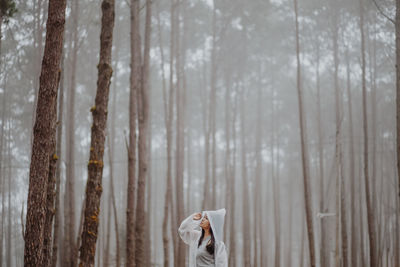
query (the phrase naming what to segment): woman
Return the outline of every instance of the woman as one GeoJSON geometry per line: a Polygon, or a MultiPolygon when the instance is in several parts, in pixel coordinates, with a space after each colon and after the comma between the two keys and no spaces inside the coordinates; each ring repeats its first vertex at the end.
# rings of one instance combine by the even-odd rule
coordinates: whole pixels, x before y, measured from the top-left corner
{"type": "Polygon", "coordinates": [[[191,215],[182,222],[179,231],[179,235],[184,242],[190,246],[189,259],[189,263],[188,267],[228,267],[227,255],[224,242],[223,241],[223,231],[224,217],[227,210],[224,209],[213,211],[205,211],[201,213],[195,213],[191,215]]]}

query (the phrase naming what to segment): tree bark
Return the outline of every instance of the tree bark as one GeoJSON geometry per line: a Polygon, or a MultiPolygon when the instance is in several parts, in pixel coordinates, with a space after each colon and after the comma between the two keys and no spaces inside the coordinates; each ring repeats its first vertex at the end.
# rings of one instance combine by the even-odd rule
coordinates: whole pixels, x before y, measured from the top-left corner
{"type": "MultiPolygon", "coordinates": [[[[56,123],[57,115],[57,105],[55,104],[53,108],[54,115],[52,124],[55,125],[52,127],[53,133],[51,137],[51,148],[49,156],[49,169],[47,189],[46,217],[44,233],[44,244],[43,259],[42,266],[51,266],[52,250],[52,231],[53,221],[55,210],[54,203],[55,205],[55,200],[56,172],[58,157],[56,153],[56,139],[57,121],[56,123]]],[[[61,74],[61,68],[60,70],[60,76],[61,74]]]]}
{"type": "Polygon", "coordinates": [[[51,261],[51,266],[56,267],[57,263],[58,255],[59,237],[60,231],[60,197],[61,175],[61,169],[60,167],[61,161],[59,160],[61,156],[62,142],[63,117],[64,99],[64,64],[65,54],[63,50],[61,66],[60,83],[59,81],[58,110],[57,132],[56,147],[56,154],[58,158],[56,165],[56,186],[55,199],[54,216],[53,239],[53,243],[51,261]]]}
{"type": "Polygon", "coordinates": [[[299,34],[298,11],[297,0],[294,0],[295,17],[296,31],[296,46],[297,68],[297,83],[298,103],[299,113],[300,135],[301,149],[302,167],[302,171],[304,182],[304,194],[307,229],[310,259],[310,266],[315,267],[315,257],[314,236],[314,232],[312,216],[312,206],[309,176],[308,155],[306,144],[306,128],[303,111],[303,98],[301,86],[301,74],[300,55],[299,34]]]}
{"type": "Polygon", "coordinates": [[[101,7],[102,13],[100,43],[100,58],[98,68],[97,93],[96,91],[95,105],[91,109],[93,117],[93,122],[91,136],[90,156],[88,166],[88,179],[86,187],[85,202],[85,212],[82,236],[82,244],[80,248],[80,266],[94,266],[94,259],[96,248],[100,209],[100,201],[102,189],[103,156],[104,152],[105,132],[107,120],[107,110],[110,82],[112,74],[111,59],[114,19],[114,8],[115,10],[114,0],[103,0],[101,7]]]}
{"type": "Polygon", "coordinates": [[[38,103],[34,133],[30,174],[30,182],[28,200],[28,206],[26,230],[25,254],[24,255],[25,266],[41,265],[44,258],[43,251],[46,246],[45,242],[46,218],[47,214],[46,201],[50,162],[50,155],[53,151],[55,134],[55,125],[56,113],[54,112],[57,100],[57,89],[59,72],[62,49],[62,45],[65,17],[65,1],[50,1],[49,6],[49,16],[47,24],[47,30],[45,53],[43,59],[42,70],[40,78],[40,85],[38,103]]]}
{"type": "Polygon", "coordinates": [[[41,266],[43,259],[44,235],[46,216],[46,198],[49,170],[49,162],[52,145],[52,136],[56,134],[54,132],[56,114],[53,112],[57,102],[57,92],[59,77],[59,72],[62,53],[63,35],[64,31],[66,0],[57,1],[55,0],[50,0],[49,4],[47,25],[46,42],[42,65],[35,125],[33,132],[33,143],[29,181],[28,206],[26,221],[24,263],[25,266],[41,266]]]}

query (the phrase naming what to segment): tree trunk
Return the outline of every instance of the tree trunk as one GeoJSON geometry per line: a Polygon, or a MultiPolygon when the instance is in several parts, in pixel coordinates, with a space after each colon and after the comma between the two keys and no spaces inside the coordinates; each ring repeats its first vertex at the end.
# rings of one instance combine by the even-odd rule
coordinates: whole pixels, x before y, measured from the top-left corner
{"type": "MultiPolygon", "coordinates": [[[[5,209],[4,211],[5,204],[5,200],[4,202],[5,196],[5,189],[4,191],[5,183],[5,173],[3,163],[3,153],[4,141],[5,119],[6,112],[7,98],[7,87],[6,83],[7,79],[7,76],[5,76],[4,81],[4,86],[2,104],[1,126],[0,143],[0,177],[1,191],[2,205],[2,209],[1,214],[5,214],[5,209]]],[[[1,220],[0,239],[0,267],[2,267],[3,257],[3,243],[4,235],[3,237],[4,231],[4,215],[1,220]]],[[[0,27],[1,29],[1,24],[0,27]]]]}
{"type": "MultiPolygon", "coordinates": [[[[179,20],[180,14],[180,5],[176,4],[177,6],[175,14],[175,28],[176,32],[175,36],[176,40],[175,51],[176,58],[175,62],[176,76],[176,116],[177,120],[176,125],[176,181],[175,185],[176,187],[176,210],[178,222],[181,222],[184,218],[184,191],[183,186],[185,154],[184,155],[185,136],[184,132],[185,124],[185,98],[184,100],[185,94],[183,86],[183,77],[184,67],[182,64],[180,37],[180,24],[179,20]]],[[[178,244],[178,260],[175,266],[185,267],[185,263],[186,243],[180,241],[178,244]]]]}
{"type": "Polygon", "coordinates": [[[94,266],[94,259],[96,248],[100,209],[100,201],[102,189],[103,156],[104,152],[105,132],[107,120],[107,109],[109,93],[110,81],[112,75],[111,60],[111,52],[113,36],[114,16],[114,0],[103,0],[101,7],[102,11],[101,31],[100,40],[100,58],[98,68],[97,93],[96,91],[95,105],[91,109],[93,117],[93,122],[91,136],[90,156],[88,166],[88,179],[86,187],[85,202],[85,212],[82,236],[82,244],[80,250],[80,266],[94,266]]]}
{"type": "Polygon", "coordinates": [[[248,177],[247,171],[246,148],[245,132],[246,126],[245,127],[244,100],[245,95],[243,87],[240,93],[240,127],[241,135],[240,139],[241,145],[241,159],[242,193],[243,200],[242,202],[243,214],[242,219],[243,217],[243,235],[244,243],[243,241],[244,259],[244,266],[249,267],[247,266],[252,266],[251,261],[251,245],[250,240],[251,236],[250,227],[250,208],[249,204],[250,200],[249,196],[248,177]]]}
{"type": "MultiPolygon", "coordinates": [[[[46,266],[46,267],[51,265],[52,249],[52,231],[54,212],[55,193],[56,177],[55,179],[57,164],[58,157],[56,153],[56,146],[57,114],[57,105],[55,104],[53,108],[54,115],[52,124],[55,125],[53,129],[53,133],[51,137],[51,148],[49,156],[49,169],[47,189],[46,217],[44,232],[44,244],[43,259],[42,266],[46,266]]],[[[61,68],[60,73],[61,75],[61,68]]]]}
{"type": "Polygon", "coordinates": [[[29,182],[28,207],[26,219],[24,266],[40,266],[43,260],[44,236],[46,213],[46,196],[49,171],[49,162],[52,145],[52,137],[55,133],[54,129],[55,127],[56,115],[54,111],[57,101],[57,92],[62,51],[65,16],[66,1],[62,0],[58,1],[54,0],[50,0],[49,3],[45,51],[44,52],[41,74],[35,125],[34,127],[31,163],[29,178],[29,182]]]}
{"type": "Polygon", "coordinates": [[[297,67],[297,83],[298,103],[299,113],[300,135],[301,149],[302,167],[302,171],[304,182],[304,191],[305,207],[307,226],[308,239],[310,259],[310,266],[315,267],[315,257],[314,236],[314,232],[312,216],[313,216],[312,210],[311,193],[310,188],[308,158],[308,154],[306,144],[307,143],[306,136],[306,128],[303,111],[303,98],[301,86],[301,74],[300,55],[299,34],[298,11],[297,0],[294,0],[295,17],[296,29],[296,45],[297,67]]]}
{"type": "Polygon", "coordinates": [[[347,81],[347,94],[348,104],[349,120],[348,133],[350,142],[349,147],[349,167],[350,189],[350,199],[351,205],[350,209],[351,219],[351,249],[350,247],[351,255],[350,260],[351,266],[358,266],[357,253],[357,237],[358,237],[357,233],[355,215],[356,211],[355,200],[355,174],[354,143],[353,122],[352,99],[351,88],[350,67],[349,56],[346,51],[346,59],[347,81]]]}
{"type": "MultiPolygon", "coordinates": [[[[396,11],[395,26],[396,60],[396,129],[397,151],[397,167],[398,187],[398,195],[399,199],[398,200],[400,204],[400,0],[396,0],[396,11]]],[[[398,215],[400,218],[400,211],[398,215]]],[[[399,239],[399,236],[396,237],[399,239]]]]}
{"type": "MultiPolygon", "coordinates": [[[[168,227],[169,205],[171,197],[171,192],[172,188],[171,181],[171,168],[170,147],[171,135],[170,131],[172,130],[170,123],[170,118],[169,114],[173,114],[171,109],[173,101],[172,86],[170,87],[169,100],[167,100],[166,85],[166,81],[164,67],[164,57],[162,37],[160,17],[160,12],[157,12],[157,25],[158,31],[159,47],[161,58],[161,66],[160,66],[162,74],[162,92],[164,107],[164,121],[166,130],[167,150],[166,148],[167,160],[166,190],[165,197],[163,213],[162,235],[163,241],[163,251],[164,255],[163,262],[163,266],[168,267],[170,262],[169,252],[170,250],[169,244],[168,227]]],[[[173,44],[172,37],[171,39],[171,44],[173,44]]]]}
{"type": "MultiPolygon", "coordinates": [[[[169,147],[170,164],[169,173],[171,176],[170,184],[171,182],[171,194],[169,200],[170,210],[171,214],[170,229],[172,234],[173,252],[174,257],[173,260],[174,265],[178,265],[179,251],[179,244],[178,235],[176,234],[178,222],[177,221],[177,207],[174,196],[176,196],[177,192],[174,192],[174,182],[177,183],[172,178],[173,141],[172,142],[173,135],[173,131],[172,127],[174,119],[173,107],[173,102],[169,102],[172,106],[169,106],[170,111],[168,114],[170,120],[169,123],[170,123],[169,127],[171,127],[169,135],[170,140],[169,147]]],[[[171,0],[171,15],[170,19],[171,23],[170,56],[170,93],[171,91],[170,97],[174,98],[173,90],[179,88],[179,82],[178,78],[179,74],[179,71],[176,67],[178,63],[175,64],[175,76],[174,73],[174,60],[178,62],[178,57],[177,52],[179,52],[179,44],[177,43],[179,34],[179,17],[178,19],[179,9],[178,11],[179,2],[175,0],[171,0]],[[174,85],[174,77],[176,81],[174,85]]],[[[175,190],[177,189],[177,185],[175,183],[175,190]]],[[[168,150],[168,143],[167,148],[168,150]]]]}
{"type": "MultiPolygon", "coordinates": [[[[11,123],[11,119],[9,117],[8,124],[8,136],[7,143],[8,175],[8,205],[7,212],[8,210],[7,219],[7,230],[6,249],[7,247],[6,254],[6,262],[7,266],[12,266],[12,258],[11,258],[13,246],[12,241],[12,228],[13,230],[12,223],[12,217],[11,196],[11,190],[12,192],[11,183],[12,170],[11,165],[12,161],[11,144],[11,131],[12,127],[11,123]]],[[[47,218],[48,214],[46,210],[46,224],[47,222],[47,218]]],[[[5,217],[4,215],[3,218],[5,217]]]]}
{"type": "Polygon", "coordinates": [[[262,160],[261,156],[262,136],[262,121],[261,117],[262,113],[261,106],[262,96],[261,89],[261,85],[258,85],[257,94],[257,117],[255,137],[256,147],[256,166],[253,187],[254,185],[254,220],[253,224],[254,230],[254,250],[255,266],[262,266],[260,261],[261,255],[265,253],[260,246],[262,233],[260,231],[260,217],[262,213],[261,210],[261,190],[262,160]]]}
{"type": "Polygon", "coordinates": [[[363,123],[364,145],[364,167],[365,189],[367,209],[367,215],[368,233],[370,248],[369,254],[370,258],[370,266],[377,266],[377,252],[375,232],[375,228],[374,215],[373,210],[372,197],[370,193],[369,167],[368,152],[368,129],[367,106],[366,77],[365,49],[364,26],[364,9],[363,0],[360,0],[360,21],[361,43],[361,52],[362,84],[362,105],[363,123]]]}
{"type": "Polygon", "coordinates": [[[138,112],[139,134],[138,146],[139,150],[139,167],[137,202],[136,213],[136,249],[135,254],[136,266],[141,266],[145,265],[145,220],[145,204],[146,184],[146,180],[148,172],[148,141],[147,139],[149,123],[149,60],[151,25],[151,0],[146,0],[146,13],[145,36],[144,58],[140,91],[139,90],[138,99],[140,104],[138,112]]]}
{"type": "Polygon", "coordinates": [[[69,70],[69,85],[67,97],[67,114],[71,114],[67,117],[66,148],[67,155],[66,164],[66,184],[65,186],[67,203],[63,208],[67,210],[66,215],[64,220],[66,225],[65,242],[66,249],[65,260],[65,267],[75,267],[77,264],[77,259],[78,255],[75,254],[78,244],[75,244],[76,233],[75,216],[75,146],[75,102],[76,80],[76,72],[78,53],[78,40],[79,0],[74,0],[71,4],[71,9],[72,23],[69,35],[69,44],[68,44],[70,56],[68,72],[69,70]]]}
{"type": "Polygon", "coordinates": [[[126,230],[127,234],[126,241],[126,255],[127,267],[135,267],[135,252],[136,248],[135,231],[135,218],[136,196],[136,183],[137,185],[136,176],[136,141],[137,105],[138,91],[140,87],[141,66],[140,57],[140,27],[139,23],[140,19],[139,14],[139,0],[131,0],[130,7],[130,43],[131,61],[130,86],[129,109],[129,136],[128,159],[128,185],[127,212],[126,221],[127,219],[126,230]]]}
{"type": "Polygon", "coordinates": [[[217,103],[216,102],[217,98],[216,94],[217,88],[216,89],[217,75],[217,65],[216,52],[217,46],[216,48],[217,43],[216,36],[217,35],[216,30],[217,24],[216,19],[217,15],[216,4],[216,0],[213,0],[213,16],[212,23],[213,27],[212,34],[212,39],[211,62],[211,79],[210,108],[209,119],[212,143],[211,153],[212,157],[211,176],[212,189],[211,202],[211,208],[216,210],[216,182],[217,184],[216,175],[217,161],[216,156],[217,158],[216,151],[216,107],[217,103]]]}
{"type": "MultiPolygon", "coordinates": [[[[320,181],[319,188],[319,212],[323,213],[326,212],[325,208],[324,193],[325,189],[324,180],[324,154],[323,139],[321,105],[321,97],[320,74],[320,43],[317,44],[316,75],[317,99],[317,112],[318,134],[318,158],[319,170],[318,168],[320,181]]],[[[321,235],[320,240],[321,244],[320,245],[320,266],[326,266],[327,259],[326,238],[325,221],[321,218],[320,223],[320,231],[321,235]]]]}
{"type": "MultiPolygon", "coordinates": [[[[276,154],[278,158],[275,165],[275,131],[276,131],[275,124],[275,109],[274,100],[275,90],[274,85],[272,85],[271,104],[272,111],[271,118],[271,124],[272,128],[271,135],[271,153],[272,163],[271,174],[273,186],[273,191],[274,213],[274,220],[275,248],[274,267],[280,267],[281,263],[280,258],[281,230],[280,209],[281,211],[280,204],[280,184],[278,172],[279,172],[279,153],[276,154]],[[275,166],[278,170],[275,172],[275,166]]],[[[279,151],[278,147],[276,151],[279,151]]]]}

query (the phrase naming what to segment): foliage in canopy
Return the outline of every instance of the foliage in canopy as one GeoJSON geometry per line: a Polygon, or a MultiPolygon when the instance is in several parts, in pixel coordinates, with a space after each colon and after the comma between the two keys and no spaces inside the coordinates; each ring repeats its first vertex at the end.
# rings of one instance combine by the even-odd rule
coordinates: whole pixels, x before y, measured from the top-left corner
{"type": "Polygon", "coordinates": [[[9,18],[13,17],[14,14],[18,11],[16,7],[16,3],[12,0],[1,0],[0,3],[0,13],[2,17],[3,20],[7,23],[9,18]]]}

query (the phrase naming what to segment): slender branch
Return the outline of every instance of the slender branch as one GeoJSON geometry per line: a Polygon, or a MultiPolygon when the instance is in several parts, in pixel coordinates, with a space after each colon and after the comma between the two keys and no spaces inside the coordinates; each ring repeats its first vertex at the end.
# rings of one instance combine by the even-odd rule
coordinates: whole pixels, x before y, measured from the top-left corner
{"type": "Polygon", "coordinates": [[[378,4],[377,4],[376,0],[372,0],[372,1],[375,5],[380,13],[391,22],[394,24],[395,24],[395,23],[394,19],[391,18],[386,14],[384,12],[378,4]]]}

